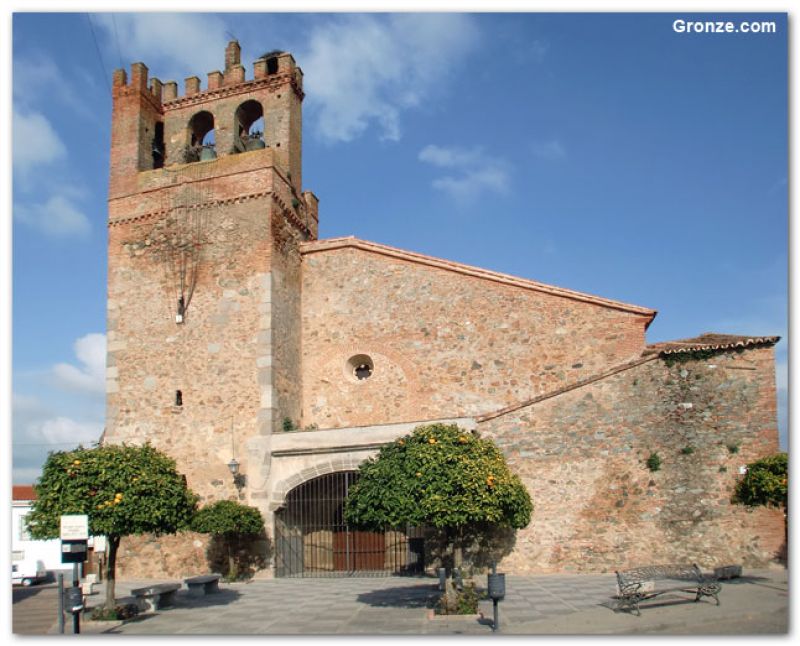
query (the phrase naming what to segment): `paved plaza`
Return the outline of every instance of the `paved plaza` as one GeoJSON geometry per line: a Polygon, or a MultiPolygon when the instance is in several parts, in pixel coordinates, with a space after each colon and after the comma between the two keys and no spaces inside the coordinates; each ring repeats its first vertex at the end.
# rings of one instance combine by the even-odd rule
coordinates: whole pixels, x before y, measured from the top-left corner
{"type": "MultiPolygon", "coordinates": [[[[121,623],[82,621],[82,633],[154,635],[182,634],[207,635],[319,635],[374,634],[380,635],[491,634],[492,602],[481,601],[482,617],[430,617],[431,600],[437,593],[437,579],[430,578],[387,577],[383,578],[282,579],[258,580],[247,583],[223,584],[219,593],[197,598],[179,591],[174,606],[121,623]]],[[[615,591],[614,574],[574,575],[507,576],[507,597],[500,605],[500,627],[502,634],[547,634],[556,635],[611,634],[779,634],[788,632],[788,572],[784,570],[746,570],[742,578],[724,582],[718,608],[710,598],[694,603],[693,596],[677,593],[663,596],[642,606],[642,616],[613,612],[609,607],[615,591]]],[[[37,595],[18,601],[15,594],[14,627],[22,626],[26,607],[37,595]]],[[[126,581],[117,584],[117,598],[123,603],[132,589],[153,581],[126,581]]],[[[101,585],[97,593],[89,597],[89,606],[100,605],[104,597],[101,585]]],[[[50,626],[43,625],[38,634],[57,632],[54,610],[50,626]]],[[[51,595],[55,605],[54,591],[40,590],[51,595]]],[[[41,615],[41,599],[36,610],[41,615]]],[[[72,628],[68,619],[66,632],[72,628]]]]}

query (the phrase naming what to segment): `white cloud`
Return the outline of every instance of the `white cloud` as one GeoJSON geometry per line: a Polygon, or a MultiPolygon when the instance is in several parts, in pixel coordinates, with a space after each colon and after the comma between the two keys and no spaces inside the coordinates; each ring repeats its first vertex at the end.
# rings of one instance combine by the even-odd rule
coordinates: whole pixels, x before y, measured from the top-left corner
{"type": "Polygon", "coordinates": [[[466,149],[457,147],[442,147],[434,145],[428,145],[420,151],[418,158],[422,161],[440,168],[445,168],[456,173],[437,178],[432,181],[433,188],[443,191],[461,203],[472,201],[485,192],[500,194],[508,193],[510,186],[509,164],[504,160],[486,155],[481,148],[466,149]]]}
{"type": "Polygon", "coordinates": [[[450,194],[456,201],[467,202],[477,198],[482,193],[486,191],[498,193],[507,193],[509,183],[506,171],[498,167],[489,167],[481,169],[471,170],[457,177],[448,176],[436,179],[432,183],[432,187],[450,194]]]}
{"type": "Polygon", "coordinates": [[[359,136],[372,124],[379,125],[382,139],[397,140],[401,137],[400,118],[402,111],[419,105],[477,43],[480,35],[471,16],[455,14],[394,14],[387,16],[361,15],[344,17],[334,20],[327,20],[312,31],[308,51],[299,53],[311,112],[316,118],[316,127],[322,138],[331,141],[349,141],[359,136]]]}
{"type": "Polygon", "coordinates": [[[50,59],[39,53],[34,58],[16,57],[13,63],[13,103],[20,109],[30,108],[43,102],[49,105],[57,103],[68,107],[85,118],[97,118],[89,102],[74,88],[94,84],[94,79],[84,70],[78,69],[79,80],[65,75],[65,71],[61,69],[50,59]]]}
{"type": "Polygon", "coordinates": [[[66,147],[46,117],[38,112],[23,113],[15,108],[13,115],[13,166],[15,171],[26,177],[37,166],[50,164],[66,157],[66,147]]]}
{"type": "Polygon", "coordinates": [[[566,158],[566,151],[562,143],[556,139],[543,142],[537,142],[533,144],[532,148],[534,155],[542,159],[549,160],[558,160],[566,158]]]}
{"type": "Polygon", "coordinates": [[[105,393],[106,343],[106,335],[97,333],[90,333],[78,339],[74,345],[75,354],[80,363],[80,366],[64,363],[57,364],[53,367],[52,372],[57,384],[64,389],[88,393],[105,393]]]}
{"type": "Polygon", "coordinates": [[[70,196],[75,192],[69,189],[63,194],[51,196],[46,202],[37,204],[18,203],[14,205],[14,217],[21,222],[38,230],[47,235],[55,237],[84,236],[88,234],[91,228],[89,219],[85,214],[72,200],[70,196]]]}
{"type": "Polygon", "coordinates": [[[446,148],[434,145],[427,145],[419,154],[419,159],[423,161],[439,167],[448,168],[468,167],[480,163],[482,156],[481,150],[477,148],[469,150],[454,147],[446,148]]]}
{"type": "Polygon", "coordinates": [[[74,444],[87,444],[98,441],[102,433],[103,425],[98,423],[79,422],[66,417],[55,417],[44,421],[38,429],[39,435],[48,443],[59,446],[74,444]]]}
{"type": "Polygon", "coordinates": [[[105,30],[108,51],[107,60],[116,62],[113,67],[117,67],[120,56],[130,75],[130,62],[141,61],[147,65],[151,75],[161,79],[181,82],[188,76],[198,75],[202,80],[207,72],[224,69],[224,50],[229,39],[224,20],[209,14],[183,13],[116,13],[112,14],[93,14],[92,19],[95,25],[105,30]]]}
{"type": "MultiPolygon", "coordinates": [[[[92,445],[100,439],[104,424],[98,419],[77,420],[67,415],[60,414],[36,397],[12,393],[13,444],[13,482],[18,483],[33,483],[41,474],[41,467],[45,460],[49,451],[69,450],[81,443],[85,446],[92,445]]],[[[48,403],[53,398],[47,397],[48,403]]]]}

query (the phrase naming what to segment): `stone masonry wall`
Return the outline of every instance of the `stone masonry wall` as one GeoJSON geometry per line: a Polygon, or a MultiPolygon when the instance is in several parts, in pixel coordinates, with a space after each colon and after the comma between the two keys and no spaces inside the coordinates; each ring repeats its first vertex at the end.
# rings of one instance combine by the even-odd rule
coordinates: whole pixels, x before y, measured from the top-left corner
{"type": "Polygon", "coordinates": [[[513,471],[521,476],[535,503],[531,525],[517,534],[515,549],[502,564],[511,572],[608,571],[632,566],[673,562],[696,562],[703,567],[737,563],[756,568],[767,564],[779,554],[785,535],[781,511],[743,508],[730,502],[739,467],[778,450],[773,351],[769,347],[737,352],[724,352],[707,359],[672,364],[659,357],[613,376],[495,418],[479,422],[478,430],[501,446],[513,471]],[[653,452],[661,458],[661,469],[652,473],[645,462],[653,452]]]}
{"type": "Polygon", "coordinates": [[[348,247],[303,254],[303,425],[317,424],[321,429],[475,415],[525,400],[637,355],[643,350],[646,315],[528,289],[360,249],[348,247]],[[372,377],[358,381],[347,366],[349,357],[365,353],[375,362],[372,377]]]}
{"type": "Polygon", "coordinates": [[[223,210],[215,209],[206,215],[205,237],[198,282],[182,324],[175,324],[177,294],[162,265],[146,240],[157,220],[121,223],[109,227],[107,442],[151,442],[177,460],[179,470],[187,475],[190,487],[208,501],[236,496],[226,464],[231,459],[233,432],[239,452],[246,439],[257,431],[261,398],[256,363],[263,352],[258,336],[261,323],[259,307],[268,288],[270,197],[229,205],[223,210]],[[182,391],[183,406],[175,406],[176,390],[182,391]]]}

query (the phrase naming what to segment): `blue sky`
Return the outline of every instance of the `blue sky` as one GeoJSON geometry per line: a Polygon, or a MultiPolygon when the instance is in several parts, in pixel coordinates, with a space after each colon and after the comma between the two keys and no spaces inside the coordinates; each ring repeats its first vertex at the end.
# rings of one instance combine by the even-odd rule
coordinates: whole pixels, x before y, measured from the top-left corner
{"type": "Polygon", "coordinates": [[[156,78],[178,81],[222,68],[224,47],[232,34],[240,41],[249,79],[252,60],[272,49],[290,50],[305,73],[304,136],[304,185],[320,198],[320,238],[349,235],[653,308],[660,311],[648,333],[649,343],[711,332],[783,336],[776,350],[782,442],[786,447],[788,271],[788,85],[787,22],[784,14],[724,15],[724,20],[775,20],[777,34],[680,34],[672,28],[675,14],[129,14],[14,14],[12,52],[13,217],[12,224],[12,344],[13,482],[33,482],[48,451],[98,439],[103,427],[107,193],[112,70],[142,60],[156,78]]]}

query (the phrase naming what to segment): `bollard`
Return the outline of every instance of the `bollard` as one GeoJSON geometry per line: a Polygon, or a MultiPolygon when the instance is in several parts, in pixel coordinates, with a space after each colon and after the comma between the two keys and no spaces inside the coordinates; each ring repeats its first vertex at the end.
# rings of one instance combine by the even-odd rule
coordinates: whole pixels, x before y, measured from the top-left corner
{"type": "Polygon", "coordinates": [[[493,600],[493,611],[494,615],[492,628],[493,632],[499,631],[499,603],[505,596],[505,574],[496,572],[496,562],[492,568],[492,572],[488,576],[487,588],[488,596],[493,600]]]}
{"type": "Polygon", "coordinates": [[[64,608],[64,575],[60,572],[57,576],[58,588],[58,630],[59,634],[64,634],[65,629],[64,608]]]}
{"type": "Polygon", "coordinates": [[[444,592],[446,589],[446,584],[447,572],[445,568],[438,568],[437,572],[439,579],[439,591],[444,592]]]}
{"type": "Polygon", "coordinates": [[[453,573],[454,582],[457,590],[462,591],[463,589],[463,575],[461,569],[456,568],[453,573]]]}
{"type": "Polygon", "coordinates": [[[77,598],[73,597],[72,601],[73,605],[70,609],[73,617],[73,634],[80,634],[80,612],[82,609],[82,593],[80,587],[80,573],[79,568],[80,564],[76,562],[77,563],[73,563],[73,590],[77,590],[77,598]]]}

